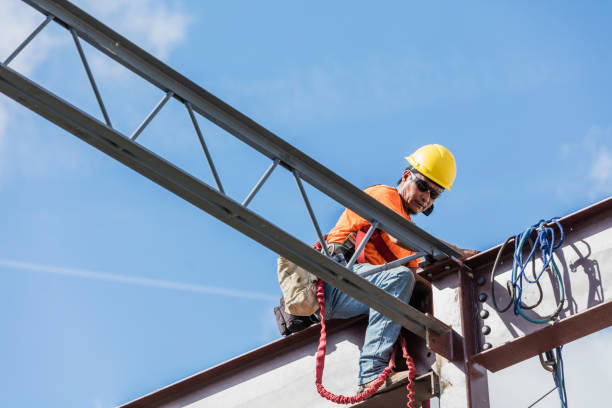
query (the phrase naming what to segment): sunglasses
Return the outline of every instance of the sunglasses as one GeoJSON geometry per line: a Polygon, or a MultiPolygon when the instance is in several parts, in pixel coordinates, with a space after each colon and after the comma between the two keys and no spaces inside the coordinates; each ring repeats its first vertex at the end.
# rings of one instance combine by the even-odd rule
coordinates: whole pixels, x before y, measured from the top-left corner
{"type": "Polygon", "coordinates": [[[412,180],[420,191],[423,192],[429,191],[430,197],[433,200],[437,199],[440,196],[441,192],[436,190],[426,181],[419,178],[414,174],[411,174],[411,178],[412,180]]]}

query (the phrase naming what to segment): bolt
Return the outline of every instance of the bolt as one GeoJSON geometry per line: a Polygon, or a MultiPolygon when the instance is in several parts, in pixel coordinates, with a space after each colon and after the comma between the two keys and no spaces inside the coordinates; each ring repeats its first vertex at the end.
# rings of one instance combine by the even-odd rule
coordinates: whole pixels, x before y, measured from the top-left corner
{"type": "Polygon", "coordinates": [[[484,343],[482,347],[483,352],[484,351],[489,349],[493,346],[489,343],[484,343]]]}
{"type": "Polygon", "coordinates": [[[484,276],[479,276],[476,281],[476,282],[479,286],[483,286],[486,282],[486,278],[485,280],[484,276]]]}
{"type": "Polygon", "coordinates": [[[491,330],[492,329],[488,326],[486,325],[484,326],[483,326],[481,330],[483,335],[486,335],[490,334],[491,330]]]}
{"type": "Polygon", "coordinates": [[[484,319],[488,318],[489,314],[490,313],[486,310],[481,310],[479,313],[479,315],[481,319],[484,319]]]}
{"type": "Polygon", "coordinates": [[[486,293],[480,293],[478,297],[478,300],[482,303],[483,303],[487,300],[487,296],[488,297],[486,293]]]}

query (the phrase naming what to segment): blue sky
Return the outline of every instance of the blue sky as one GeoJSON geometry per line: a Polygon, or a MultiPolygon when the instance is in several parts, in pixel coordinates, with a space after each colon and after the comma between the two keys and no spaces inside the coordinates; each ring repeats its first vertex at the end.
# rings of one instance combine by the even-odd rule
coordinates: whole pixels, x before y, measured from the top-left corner
{"type": "MultiPolygon", "coordinates": [[[[395,183],[405,164],[403,157],[424,143],[442,143],[454,152],[460,168],[454,189],[439,200],[433,217],[415,217],[415,222],[438,237],[466,248],[485,250],[540,219],[565,215],[609,196],[612,186],[612,56],[609,48],[611,7],[609,3],[540,2],[536,3],[482,2],[429,4],[390,2],[375,6],[369,2],[300,3],[286,2],[105,1],[81,0],[75,3],[358,187],[395,183]]],[[[0,406],[108,407],[127,401],[278,338],[271,309],[280,293],[275,277],[276,255],[0,94],[0,276],[1,322],[0,360],[7,369],[0,374],[0,406]]],[[[74,104],[101,118],[69,33],[52,23],[11,65],[74,104]]],[[[115,127],[128,135],[164,94],[84,45],[115,127]]],[[[208,183],[214,183],[184,108],[172,100],[137,140],[208,183]]],[[[200,117],[200,123],[228,194],[241,202],[270,162],[200,117]]],[[[610,334],[609,330],[566,346],[569,399],[601,406],[605,394],[583,395],[581,388],[601,389],[612,380],[608,373],[610,334]]],[[[250,206],[307,243],[317,240],[291,175],[277,170],[250,206]]],[[[532,402],[553,386],[550,377],[529,362],[490,377],[492,406],[532,402]],[[510,400],[517,378],[526,378],[524,401],[510,400]]],[[[0,23],[6,33],[0,40],[0,59],[4,59],[43,18],[18,0],[4,3],[0,23]]],[[[332,227],[343,208],[307,187],[323,230],[332,227]]],[[[548,397],[539,406],[559,406],[555,397],[548,397]]]]}

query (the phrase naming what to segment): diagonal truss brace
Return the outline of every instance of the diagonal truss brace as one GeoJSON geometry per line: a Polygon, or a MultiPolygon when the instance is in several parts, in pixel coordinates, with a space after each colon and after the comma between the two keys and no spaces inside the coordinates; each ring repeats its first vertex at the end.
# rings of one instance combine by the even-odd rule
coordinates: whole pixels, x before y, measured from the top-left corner
{"type": "MultiPolygon", "coordinates": [[[[214,96],[65,0],[22,0],[47,16],[46,20],[18,48],[12,55],[17,53],[52,20],[69,30],[79,51],[102,110],[105,110],[80,46],[78,39],[82,39],[162,90],[165,96],[129,138],[61,99],[7,67],[7,63],[0,64],[0,90],[9,96],[90,144],[274,251],[282,255],[360,301],[384,314],[424,338],[428,330],[442,335],[450,330],[447,326],[404,303],[311,248],[246,208],[248,201],[242,205],[225,195],[210,156],[199,131],[193,112],[197,112],[274,161],[273,165],[256,186],[248,200],[254,195],[277,164],[293,173],[320,240],[321,232],[300,180],[305,181],[419,252],[416,256],[426,255],[434,259],[452,258],[461,255],[447,245],[419,228],[267,130],[214,96]],[[171,97],[185,104],[192,119],[219,188],[217,191],[136,143],[135,139],[171,97]]],[[[111,121],[104,115],[109,126],[111,121]]]]}
{"type": "Polygon", "coordinates": [[[427,328],[441,334],[448,331],[448,327],[436,320],[425,315],[328,258],[230,198],[185,172],[91,116],[73,106],[4,65],[0,65],[0,91],[91,145],[136,171],[277,253],[306,268],[313,273],[354,298],[375,309],[417,334],[424,337],[427,328]]]}
{"type": "Polygon", "coordinates": [[[165,93],[172,92],[175,98],[184,103],[189,103],[193,110],[252,147],[272,160],[280,159],[282,166],[291,171],[297,170],[301,178],[345,207],[349,208],[370,222],[378,222],[381,229],[415,250],[424,252],[437,260],[446,258],[450,256],[461,257],[459,253],[379,202],[372,198],[350,183],[292,146],[271,132],[211,94],[195,83],[182,75],[66,0],[22,0],[45,15],[52,15],[55,21],[69,29],[75,29],[80,38],[159,88],[165,93]]]}

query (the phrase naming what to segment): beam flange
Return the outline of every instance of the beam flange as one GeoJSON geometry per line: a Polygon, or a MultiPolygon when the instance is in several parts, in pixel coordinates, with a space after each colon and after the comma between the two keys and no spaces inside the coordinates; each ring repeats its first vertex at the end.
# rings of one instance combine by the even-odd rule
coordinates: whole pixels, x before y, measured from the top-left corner
{"type": "Polygon", "coordinates": [[[532,357],[603,329],[612,326],[612,300],[585,311],[564,319],[529,335],[515,339],[506,344],[477,354],[472,357],[472,361],[481,365],[491,371],[495,372],[532,357]]]}

